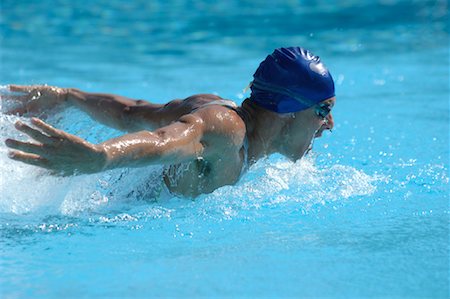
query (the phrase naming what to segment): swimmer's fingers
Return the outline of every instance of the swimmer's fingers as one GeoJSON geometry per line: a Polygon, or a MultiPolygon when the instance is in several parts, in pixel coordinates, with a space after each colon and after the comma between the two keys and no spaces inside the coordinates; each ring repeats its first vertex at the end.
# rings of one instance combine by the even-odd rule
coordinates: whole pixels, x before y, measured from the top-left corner
{"type": "Polygon", "coordinates": [[[38,103],[33,100],[37,97],[38,91],[31,88],[31,86],[25,86],[11,85],[5,90],[0,90],[0,99],[2,103],[1,112],[12,115],[22,115],[29,112],[33,112],[39,108],[38,103]]]}
{"type": "Polygon", "coordinates": [[[22,115],[28,111],[27,104],[32,96],[33,95],[20,93],[10,92],[10,90],[0,89],[1,111],[6,114],[17,115],[22,115]]]}
{"type": "Polygon", "coordinates": [[[24,142],[11,139],[7,139],[6,138],[5,143],[8,147],[25,153],[34,154],[42,156],[44,156],[46,152],[44,145],[27,142],[24,142]]]}
{"type": "Polygon", "coordinates": [[[13,112],[20,114],[29,113],[36,113],[51,109],[66,101],[68,92],[68,89],[44,85],[30,85],[26,86],[16,85],[9,85],[8,88],[9,93],[1,94],[1,98],[5,103],[22,105],[24,107],[15,107],[3,109],[9,114],[13,114],[13,112]]]}
{"type": "Polygon", "coordinates": [[[68,91],[66,88],[62,88],[54,86],[42,85],[9,85],[8,90],[12,93],[32,94],[33,96],[42,97],[61,98],[65,98],[66,95],[68,91]]]}
{"type": "Polygon", "coordinates": [[[26,153],[19,151],[10,151],[8,154],[9,158],[16,161],[22,162],[27,164],[44,168],[49,170],[52,175],[59,176],[69,176],[75,173],[73,172],[75,171],[60,170],[54,169],[49,160],[38,155],[34,154],[26,153]]]}
{"type": "Polygon", "coordinates": [[[16,85],[12,84],[13,85],[9,85],[8,88],[11,92],[30,92],[33,88],[33,86],[16,85]]]}
{"type": "Polygon", "coordinates": [[[10,151],[8,155],[11,159],[22,162],[28,164],[38,166],[45,168],[48,168],[49,166],[48,160],[38,155],[34,154],[26,153],[19,151],[10,151]]]}
{"type": "Polygon", "coordinates": [[[26,134],[35,140],[41,143],[48,144],[52,144],[54,140],[51,137],[44,134],[40,131],[33,128],[20,121],[19,121],[15,123],[16,130],[17,129],[26,134]]]}
{"type": "Polygon", "coordinates": [[[40,87],[38,86],[26,86],[14,85],[10,85],[9,84],[8,89],[10,93],[3,95],[3,97],[7,100],[11,100],[23,103],[25,103],[37,95],[37,93],[40,89],[40,87]]]}
{"type": "Polygon", "coordinates": [[[44,85],[18,85],[12,84],[7,86],[10,92],[23,93],[29,93],[37,91],[44,90],[48,89],[48,86],[44,85]]]}
{"type": "Polygon", "coordinates": [[[40,129],[45,133],[52,137],[61,138],[67,137],[66,136],[66,134],[62,131],[55,128],[49,125],[43,121],[37,118],[32,118],[31,120],[32,124],[39,128],[40,129]]]}

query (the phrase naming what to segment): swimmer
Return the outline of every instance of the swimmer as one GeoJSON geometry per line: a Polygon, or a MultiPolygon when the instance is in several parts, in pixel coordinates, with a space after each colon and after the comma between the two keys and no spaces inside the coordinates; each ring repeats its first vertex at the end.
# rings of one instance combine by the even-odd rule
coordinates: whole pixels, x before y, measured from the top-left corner
{"type": "Polygon", "coordinates": [[[10,95],[2,96],[3,100],[19,105],[8,109],[4,113],[31,116],[39,115],[55,107],[73,106],[84,111],[94,120],[127,133],[119,137],[94,145],[76,136],[55,128],[35,117],[31,118],[32,127],[20,121],[15,123],[15,128],[33,138],[33,143],[6,138],[5,144],[10,148],[9,157],[14,160],[48,169],[59,175],[90,174],[121,167],[141,167],[153,164],[162,164],[167,166],[163,174],[165,183],[172,193],[190,197],[212,192],[221,186],[235,184],[249,166],[261,158],[277,152],[294,161],[300,159],[308,150],[314,138],[320,137],[325,130],[331,130],[334,124],[331,111],[335,103],[334,83],[330,73],[317,56],[300,47],[278,48],[262,62],[254,74],[250,87],[251,95],[239,107],[233,102],[211,94],[197,94],[182,100],[174,100],[162,105],[115,95],[83,92],[77,89],[46,86],[27,86],[9,85],[10,95]]]}

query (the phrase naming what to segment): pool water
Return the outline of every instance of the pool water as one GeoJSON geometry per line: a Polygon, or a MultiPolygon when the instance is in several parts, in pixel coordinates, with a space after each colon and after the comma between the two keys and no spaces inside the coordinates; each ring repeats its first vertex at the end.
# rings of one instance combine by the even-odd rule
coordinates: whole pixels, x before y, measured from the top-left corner
{"type": "MultiPolygon", "coordinates": [[[[118,94],[160,103],[198,93],[214,93],[240,103],[248,95],[243,92],[259,62],[276,47],[294,45],[306,47],[321,57],[335,78],[338,103],[334,109],[335,129],[315,141],[312,153],[295,164],[276,154],[256,163],[236,186],[226,186],[196,199],[172,198],[161,191],[161,166],[132,169],[119,169],[97,174],[63,178],[50,176],[46,171],[8,160],[6,145],[0,143],[0,297],[5,298],[145,298],[154,297],[299,298],[303,297],[358,298],[364,297],[447,298],[449,293],[449,29],[447,1],[341,1],[339,5],[326,1],[279,1],[275,4],[265,4],[259,1],[230,1],[215,3],[204,1],[140,1],[96,0],[88,5],[82,1],[26,1],[2,0],[0,4],[0,94],[8,84],[45,84],[118,94]]],[[[99,142],[121,134],[94,122],[81,112],[71,109],[55,112],[46,120],[53,125],[93,142],[99,142]]],[[[0,140],[10,137],[24,138],[12,127],[16,119],[29,122],[29,118],[0,114],[0,140]]]]}

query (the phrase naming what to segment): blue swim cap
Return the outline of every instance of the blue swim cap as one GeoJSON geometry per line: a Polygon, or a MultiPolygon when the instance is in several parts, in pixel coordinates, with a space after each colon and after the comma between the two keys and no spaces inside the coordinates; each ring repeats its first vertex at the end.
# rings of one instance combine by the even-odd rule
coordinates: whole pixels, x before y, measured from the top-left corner
{"type": "Polygon", "coordinates": [[[313,106],[322,101],[335,96],[335,91],[333,79],[327,68],[321,62],[319,57],[314,55],[307,50],[299,47],[278,48],[263,61],[253,75],[254,79],[251,86],[251,100],[264,108],[277,113],[287,113],[301,111],[313,106]]]}

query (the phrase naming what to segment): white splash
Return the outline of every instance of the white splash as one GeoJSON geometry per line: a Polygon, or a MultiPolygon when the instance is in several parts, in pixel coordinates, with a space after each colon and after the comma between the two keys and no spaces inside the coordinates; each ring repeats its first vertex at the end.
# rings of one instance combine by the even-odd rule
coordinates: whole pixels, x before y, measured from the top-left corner
{"type": "Polygon", "coordinates": [[[282,159],[262,160],[253,166],[243,181],[236,186],[226,186],[205,197],[205,202],[221,202],[224,214],[233,214],[233,210],[247,209],[258,209],[262,207],[267,207],[295,203],[300,208],[305,211],[318,204],[322,205],[329,202],[338,201],[360,196],[372,195],[376,189],[376,183],[383,180],[380,176],[370,176],[361,171],[349,166],[341,165],[336,165],[320,168],[316,166],[312,157],[308,157],[294,163],[282,159]]]}

